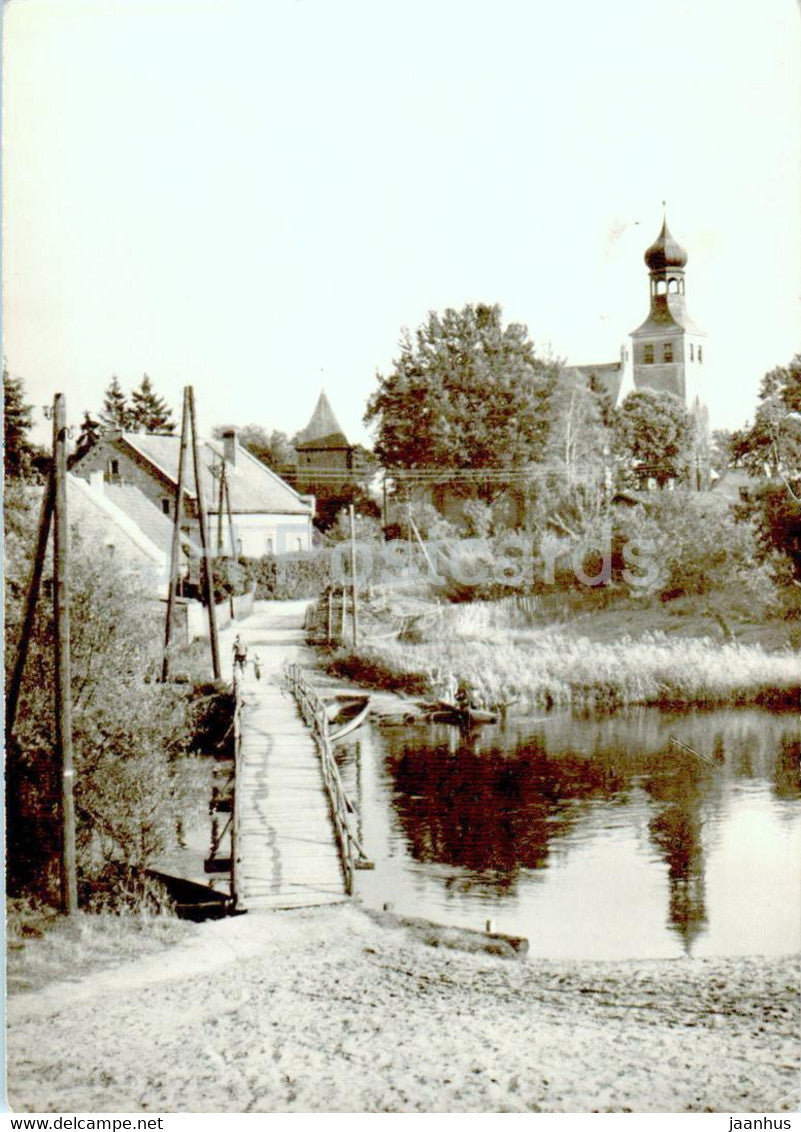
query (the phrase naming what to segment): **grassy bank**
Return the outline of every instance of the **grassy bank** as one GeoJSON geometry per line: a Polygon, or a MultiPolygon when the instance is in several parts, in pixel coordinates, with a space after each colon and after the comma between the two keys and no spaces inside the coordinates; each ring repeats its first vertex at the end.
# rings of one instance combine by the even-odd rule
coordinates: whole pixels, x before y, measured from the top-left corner
{"type": "Polygon", "coordinates": [[[12,899],[7,907],[7,988],[9,994],[37,991],[51,983],[78,978],[147,955],[151,955],[189,939],[195,930],[194,926],[165,913],[151,914],[128,912],[120,914],[103,913],[97,914],[80,913],[72,919],[59,915],[55,910],[12,899]]]}
{"type": "Polygon", "coordinates": [[[451,673],[481,691],[487,704],[515,700],[532,709],[556,707],[610,709],[628,704],[671,706],[759,704],[774,707],[795,707],[801,702],[801,656],[793,649],[770,652],[760,645],[718,641],[712,637],[683,637],[652,630],[613,638],[594,639],[575,625],[527,626],[518,606],[511,603],[477,603],[434,607],[418,618],[406,641],[381,630],[378,621],[371,626],[358,650],[342,649],[328,662],[331,671],[365,685],[422,694],[435,693],[443,674],[451,673]]]}

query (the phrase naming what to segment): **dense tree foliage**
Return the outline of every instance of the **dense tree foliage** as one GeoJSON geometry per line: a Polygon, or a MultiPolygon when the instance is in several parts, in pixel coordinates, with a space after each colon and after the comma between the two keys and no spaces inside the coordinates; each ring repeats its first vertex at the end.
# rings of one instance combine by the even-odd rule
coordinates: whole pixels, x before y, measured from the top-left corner
{"type": "Polygon", "coordinates": [[[220,439],[226,431],[236,430],[238,442],[264,464],[278,473],[294,466],[297,462],[296,453],[286,434],[276,430],[269,431],[258,425],[250,424],[240,428],[230,425],[218,425],[213,428],[213,437],[220,439]]]}
{"type": "Polygon", "coordinates": [[[433,311],[413,336],[405,330],[390,374],[378,376],[378,388],[369,399],[365,422],[377,426],[376,456],[389,469],[513,469],[542,458],[547,432],[544,405],[559,368],[553,360],[538,357],[524,325],[512,323],[504,327],[499,305],[469,304],[459,311],[449,308],[441,315],[433,311]]]}
{"type": "Polygon", "coordinates": [[[4,366],[3,375],[4,413],[4,473],[7,480],[23,480],[31,477],[36,450],[29,438],[29,432],[33,424],[32,406],[26,403],[22,379],[11,377],[4,366]]]}
{"type": "Polygon", "coordinates": [[[642,488],[652,480],[662,488],[671,480],[686,479],[691,464],[694,444],[694,427],[692,419],[681,400],[671,393],[642,389],[628,395],[616,414],[613,435],[615,453],[621,459],[623,476],[642,488]]]}
{"type": "Polygon", "coordinates": [[[127,398],[116,375],[113,375],[104,394],[103,407],[100,413],[100,422],[107,428],[112,429],[127,430],[130,422],[130,410],[127,398]]]}
{"type": "Polygon", "coordinates": [[[148,375],[144,373],[140,386],[132,391],[130,410],[128,414],[128,428],[132,431],[159,434],[173,434],[176,427],[171,411],[164,398],[159,397],[154,391],[151,380],[148,375]]]}
{"type": "Polygon", "coordinates": [[[85,410],[76,443],[76,457],[83,455],[99,438],[101,427],[101,423],[91,416],[89,412],[85,410]]]}
{"type": "Polygon", "coordinates": [[[752,424],[734,434],[731,440],[732,454],[737,463],[748,470],[755,482],[745,492],[745,497],[737,512],[741,517],[756,522],[763,555],[779,551],[788,559],[797,578],[801,580],[801,355],[796,354],[788,366],[778,367],[765,374],[760,387],[758,407],[752,424]]]}
{"type": "Polygon", "coordinates": [[[779,477],[791,481],[801,480],[801,354],[796,354],[788,366],[778,367],[765,374],[761,382],[758,406],[753,424],[733,434],[731,445],[734,459],[755,476],[779,477]]]}
{"type": "MultiPolygon", "coordinates": [[[[73,528],[70,596],[74,759],[80,893],[84,902],[105,889],[137,883],[136,878],[176,837],[176,828],[192,804],[193,792],[185,787],[197,774],[193,760],[183,757],[191,738],[190,692],[187,685],[157,683],[161,618],[135,577],[82,539],[73,528]]],[[[8,880],[9,891],[53,899],[58,891],[58,810],[59,786],[53,736],[53,623],[50,602],[40,599],[21,693],[14,737],[7,742],[8,880]]],[[[30,564],[35,518],[32,507],[25,532],[6,541],[6,653],[13,657],[17,647],[22,598],[30,564]]]]}

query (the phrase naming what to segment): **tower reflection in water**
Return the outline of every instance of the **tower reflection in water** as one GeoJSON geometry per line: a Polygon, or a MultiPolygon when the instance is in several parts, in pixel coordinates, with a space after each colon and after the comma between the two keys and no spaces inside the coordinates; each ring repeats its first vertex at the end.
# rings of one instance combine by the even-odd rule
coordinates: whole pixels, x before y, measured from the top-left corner
{"type": "MultiPolygon", "coordinates": [[[[533,727],[523,720],[465,735],[452,728],[424,726],[374,732],[373,741],[342,753],[342,771],[360,794],[359,767],[366,757],[379,759],[389,798],[389,823],[413,862],[434,872],[443,886],[501,904],[518,895],[522,877],[528,883],[589,838],[626,821],[643,829],[647,852],[663,865],[668,894],[666,922],[688,954],[708,925],[706,878],[708,843],[717,833],[737,786],[759,782],[796,821],[801,788],[799,769],[799,726],[797,720],[754,711],[678,715],[640,709],[604,719],[554,718],[533,727]]],[[[361,807],[379,804],[374,796],[360,799],[361,807]]]]}

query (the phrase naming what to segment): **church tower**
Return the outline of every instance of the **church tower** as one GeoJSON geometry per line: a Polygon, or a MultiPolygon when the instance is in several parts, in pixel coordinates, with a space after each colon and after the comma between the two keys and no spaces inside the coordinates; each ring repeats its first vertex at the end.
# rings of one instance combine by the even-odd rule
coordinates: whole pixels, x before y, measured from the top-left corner
{"type": "Polygon", "coordinates": [[[648,317],[630,336],[632,341],[632,373],[635,390],[649,389],[673,393],[684,403],[696,421],[698,433],[697,476],[698,487],[706,481],[706,451],[708,447],[708,412],[703,394],[705,369],[708,362],[705,333],[697,327],[687,313],[685,294],[685,268],[689,257],[670,232],[665,218],[658,238],[645,252],[644,260],[649,270],[650,306],[648,317]]]}
{"type": "Polygon", "coordinates": [[[657,240],[645,252],[645,262],[649,270],[650,294],[650,311],[643,324],[631,333],[634,387],[639,390],[645,388],[674,393],[691,410],[698,394],[705,361],[705,333],[697,327],[687,313],[685,294],[685,271],[688,255],[670,233],[665,220],[657,240]]]}

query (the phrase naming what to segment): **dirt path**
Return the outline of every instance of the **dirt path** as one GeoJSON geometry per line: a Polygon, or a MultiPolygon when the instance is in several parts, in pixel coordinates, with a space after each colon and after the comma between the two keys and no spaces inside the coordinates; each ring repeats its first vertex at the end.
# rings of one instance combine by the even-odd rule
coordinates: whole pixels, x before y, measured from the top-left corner
{"type": "Polygon", "coordinates": [[[593,1111],[764,1111],[791,1110],[798,1104],[797,963],[757,959],[602,964],[510,961],[431,948],[394,929],[379,927],[353,907],[251,916],[201,926],[186,945],[75,983],[61,983],[9,1001],[9,1098],[17,1111],[593,1111]]]}

